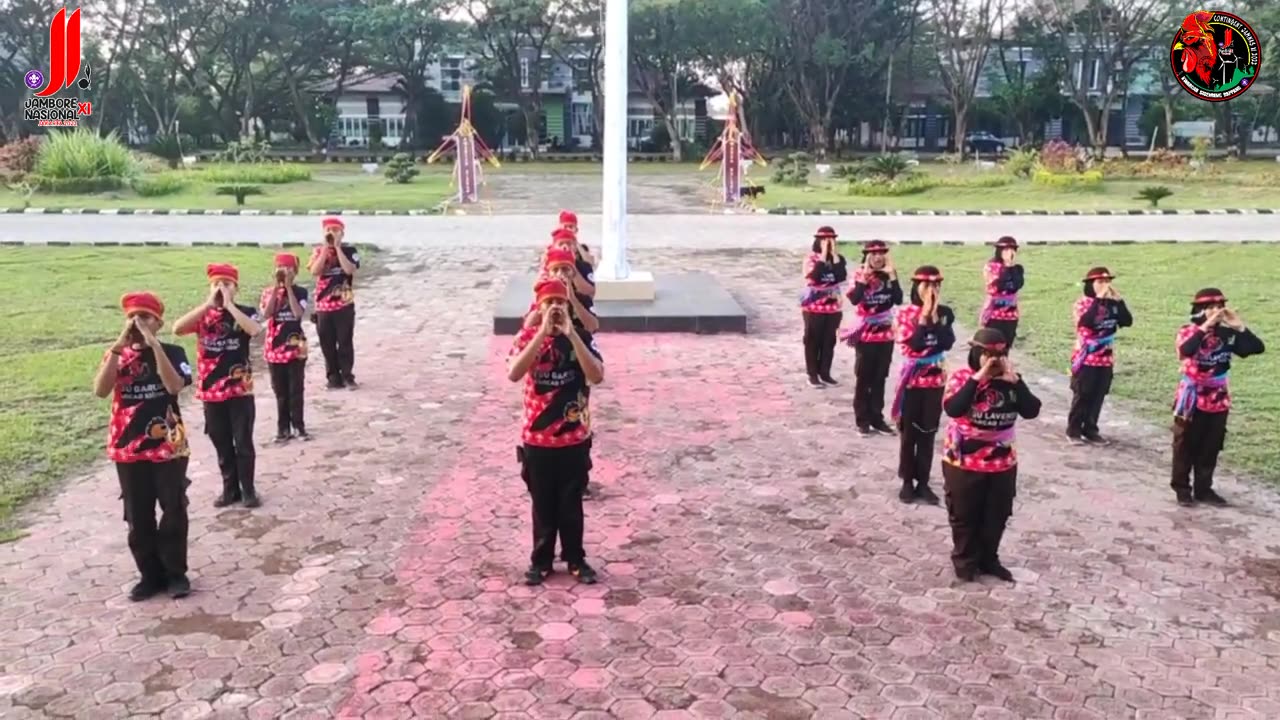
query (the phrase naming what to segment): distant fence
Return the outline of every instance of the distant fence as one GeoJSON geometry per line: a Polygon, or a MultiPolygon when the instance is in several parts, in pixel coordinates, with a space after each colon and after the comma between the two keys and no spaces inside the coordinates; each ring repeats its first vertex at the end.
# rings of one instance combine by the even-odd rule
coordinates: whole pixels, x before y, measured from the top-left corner
{"type": "MultiPolygon", "coordinates": [[[[366,150],[343,149],[324,151],[273,149],[266,152],[267,157],[275,160],[310,163],[381,163],[389,160],[399,151],[391,150],[377,152],[366,150]]],[[[598,153],[542,153],[535,157],[527,153],[495,153],[500,161],[510,163],[533,162],[568,163],[601,163],[604,157],[598,153]]],[[[672,161],[670,153],[629,153],[629,161],[659,163],[672,161]]],[[[196,156],[203,161],[213,160],[219,152],[214,150],[197,151],[196,156]]],[[[424,161],[428,153],[413,150],[412,155],[419,161],[424,161]]],[[[447,153],[441,158],[446,161],[453,161],[453,153],[447,153]]]]}

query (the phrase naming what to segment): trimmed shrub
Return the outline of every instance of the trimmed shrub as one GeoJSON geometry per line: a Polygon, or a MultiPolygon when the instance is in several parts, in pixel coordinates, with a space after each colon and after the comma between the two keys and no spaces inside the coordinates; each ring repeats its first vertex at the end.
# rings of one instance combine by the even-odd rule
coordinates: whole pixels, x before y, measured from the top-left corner
{"type": "Polygon", "coordinates": [[[1077,170],[1076,147],[1060,139],[1055,139],[1044,144],[1039,153],[1039,164],[1045,169],[1052,173],[1062,173],[1073,172],[1077,170]]]}
{"type": "Polygon", "coordinates": [[[231,141],[215,157],[215,162],[234,163],[262,163],[267,161],[267,155],[271,145],[267,142],[248,139],[240,141],[231,141]]]}
{"type": "Polygon", "coordinates": [[[38,151],[33,173],[48,181],[55,181],[76,179],[94,181],[105,178],[117,178],[117,187],[123,184],[123,179],[136,173],[136,164],[131,153],[119,140],[115,133],[102,137],[87,129],[79,128],[73,131],[50,133],[41,145],[38,151]]]}
{"type": "Polygon", "coordinates": [[[1032,174],[1032,182],[1038,185],[1065,190],[1097,190],[1102,188],[1103,182],[1103,175],[1101,171],[1092,170],[1077,174],[1053,172],[1045,168],[1039,168],[1032,174]]]}
{"type": "Polygon", "coordinates": [[[197,147],[195,140],[189,136],[170,133],[164,133],[156,136],[148,146],[148,152],[166,161],[169,169],[176,169],[180,166],[184,151],[193,149],[197,147]]]}
{"type": "Polygon", "coordinates": [[[1016,177],[1029,178],[1039,163],[1041,154],[1034,148],[1026,147],[1020,147],[1009,153],[1004,164],[1004,169],[1010,174],[1016,177]]]}
{"type": "Polygon", "coordinates": [[[896,179],[872,178],[850,181],[848,188],[848,194],[861,197],[895,197],[922,193],[940,185],[939,181],[922,174],[913,174],[896,179]]]}
{"type": "Polygon", "coordinates": [[[772,178],[773,182],[780,185],[793,186],[802,186],[808,184],[811,157],[808,153],[797,152],[791,154],[784,158],[775,159],[773,163],[774,170],[772,178]]]}
{"type": "Polygon", "coordinates": [[[125,179],[121,177],[83,177],[61,178],[49,177],[38,175],[30,175],[27,180],[41,192],[57,194],[90,194],[120,190],[125,186],[125,179]]]}
{"type": "Polygon", "coordinates": [[[226,196],[234,196],[238,207],[245,205],[245,198],[249,196],[265,194],[263,190],[260,186],[247,184],[230,184],[216,187],[215,194],[226,196]]]}
{"type": "Polygon", "coordinates": [[[1013,184],[1014,180],[1007,176],[996,174],[965,178],[944,178],[938,181],[939,186],[959,188],[989,188],[1004,187],[1013,184]]]}
{"type": "Polygon", "coordinates": [[[142,177],[135,180],[132,185],[135,192],[144,197],[159,197],[178,193],[187,187],[188,182],[185,178],[175,174],[165,174],[149,177],[142,177]]]}
{"type": "Polygon", "coordinates": [[[878,177],[890,181],[913,173],[911,164],[901,154],[885,154],[870,159],[866,164],[867,172],[874,177],[878,177]]]}
{"type": "Polygon", "coordinates": [[[212,183],[237,184],[283,184],[311,180],[310,170],[294,165],[269,163],[257,164],[233,164],[209,165],[198,170],[201,180],[212,183]]]}
{"type": "Polygon", "coordinates": [[[415,166],[414,159],[407,153],[396,153],[388,162],[384,173],[390,182],[401,184],[407,184],[421,172],[415,166]]]}
{"type": "Polygon", "coordinates": [[[1159,201],[1172,195],[1173,191],[1164,186],[1149,186],[1141,189],[1138,194],[1136,199],[1144,200],[1148,202],[1152,208],[1158,208],[1159,201]]]}
{"type": "Polygon", "coordinates": [[[0,174],[15,176],[22,176],[30,173],[34,170],[41,142],[39,137],[33,136],[0,146],[0,174]]]}

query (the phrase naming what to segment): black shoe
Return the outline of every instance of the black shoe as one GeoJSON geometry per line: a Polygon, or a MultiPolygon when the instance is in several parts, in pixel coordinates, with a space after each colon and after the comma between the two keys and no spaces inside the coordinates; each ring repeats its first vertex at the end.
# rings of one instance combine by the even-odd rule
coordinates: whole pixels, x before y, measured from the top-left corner
{"type": "Polygon", "coordinates": [[[1179,505],[1185,507],[1190,507],[1195,505],[1195,501],[1191,493],[1186,490],[1178,490],[1176,493],[1176,500],[1179,505]]]}
{"type": "Polygon", "coordinates": [[[129,600],[133,602],[139,602],[155,596],[165,591],[166,587],[164,581],[144,579],[132,587],[128,595],[129,600]]]}
{"type": "Polygon", "coordinates": [[[344,389],[344,382],[340,379],[328,379],[326,387],[330,390],[344,389]]]}
{"type": "Polygon", "coordinates": [[[916,498],[915,490],[912,481],[906,480],[908,481],[903,481],[903,485],[898,496],[901,501],[909,504],[914,502],[916,498]]]}
{"type": "Polygon", "coordinates": [[[1195,500],[1204,503],[1221,507],[1229,504],[1226,499],[1221,496],[1212,489],[1206,490],[1195,492],[1195,500]]]}
{"type": "Polygon", "coordinates": [[[1073,432],[1067,432],[1067,438],[1068,442],[1073,445],[1084,445],[1084,440],[1081,435],[1073,432]]]}
{"type": "Polygon", "coordinates": [[[809,387],[820,388],[824,388],[826,387],[820,380],[817,376],[810,376],[808,380],[809,387]]]}
{"type": "Polygon", "coordinates": [[[871,423],[871,428],[877,432],[887,435],[896,435],[896,433],[892,427],[886,423],[883,419],[880,419],[871,423]]]}
{"type": "Polygon", "coordinates": [[[994,562],[985,565],[980,569],[983,574],[989,575],[1006,582],[1014,583],[1014,577],[1011,571],[998,562],[994,562]]]}
{"type": "Polygon", "coordinates": [[[285,432],[283,433],[278,433],[274,440],[278,444],[282,444],[286,443],[292,439],[292,437],[289,433],[285,432]]]}
{"type": "Polygon", "coordinates": [[[179,575],[169,580],[167,589],[171,598],[178,599],[186,597],[191,593],[191,586],[188,578],[184,575],[179,575]]]}
{"type": "Polygon", "coordinates": [[[345,385],[348,389],[353,390],[358,389],[359,385],[353,375],[348,377],[344,378],[345,385]]]}
{"type": "Polygon", "coordinates": [[[570,564],[569,569],[570,573],[582,583],[590,585],[597,583],[597,575],[595,570],[588,564],[584,561],[576,564],[570,564]]]}
{"type": "Polygon", "coordinates": [[[249,493],[244,496],[243,507],[248,508],[257,508],[261,506],[261,499],[254,493],[249,493]]]}
{"type": "Polygon", "coordinates": [[[304,441],[310,441],[314,438],[304,429],[298,429],[296,432],[296,437],[304,441]]]}
{"type": "Polygon", "coordinates": [[[920,484],[915,490],[915,496],[924,502],[931,505],[937,505],[941,502],[939,498],[927,484],[920,484]]]}
{"type": "Polygon", "coordinates": [[[875,434],[871,427],[866,425],[862,425],[857,427],[858,434],[862,437],[869,437],[875,434]]]}
{"type": "Polygon", "coordinates": [[[961,570],[956,568],[955,573],[956,578],[962,582],[977,582],[978,578],[978,574],[976,570],[970,569],[961,570]]]}
{"type": "Polygon", "coordinates": [[[837,381],[828,375],[819,378],[822,383],[829,386],[836,386],[840,384],[837,381]]]}
{"type": "Polygon", "coordinates": [[[590,485],[586,484],[583,488],[583,499],[589,499],[593,497],[593,491],[590,485]]]}
{"type": "Polygon", "coordinates": [[[534,586],[541,585],[547,576],[551,574],[551,569],[540,567],[532,564],[526,571],[524,577],[525,586],[534,586]]]}
{"type": "Polygon", "coordinates": [[[1095,434],[1089,434],[1084,436],[1084,441],[1089,444],[1103,446],[1109,445],[1110,441],[1098,434],[1094,433],[1095,434]]]}
{"type": "Polygon", "coordinates": [[[232,495],[224,494],[214,501],[214,508],[222,508],[241,502],[241,496],[237,495],[232,495]]]}

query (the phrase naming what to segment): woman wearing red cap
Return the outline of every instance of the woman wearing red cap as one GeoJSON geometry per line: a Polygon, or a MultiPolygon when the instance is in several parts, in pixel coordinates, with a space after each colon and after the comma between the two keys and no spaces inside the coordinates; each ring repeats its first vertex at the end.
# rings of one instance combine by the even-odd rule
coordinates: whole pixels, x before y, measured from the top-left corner
{"type": "Polygon", "coordinates": [[[937,267],[927,265],[917,268],[913,274],[910,303],[898,311],[896,335],[903,361],[891,413],[900,431],[900,453],[898,475],[902,482],[899,499],[906,504],[919,499],[929,504],[937,504],[939,499],[929,486],[935,439],[942,413],[942,397],[946,374],[943,363],[945,355],[955,344],[954,313],[950,307],[940,303],[940,287],[944,277],[937,267]]]}
{"type": "Polygon", "coordinates": [[[357,388],[357,383],[353,374],[354,358],[353,340],[355,319],[354,292],[354,279],[361,262],[358,251],[353,247],[344,243],[345,227],[341,219],[333,216],[323,219],[324,243],[314,248],[307,269],[316,279],[315,302],[317,330],[326,369],[327,385],[330,389],[357,388]]]}
{"type": "Polygon", "coordinates": [[[1013,575],[1000,561],[999,548],[1016,495],[1017,457],[1014,445],[1015,425],[1018,418],[1033,419],[1039,415],[1041,403],[1010,363],[1006,338],[997,330],[986,328],[977,331],[970,344],[968,367],[960,369],[949,379],[944,400],[945,413],[952,419],[944,443],[943,473],[946,502],[954,543],[952,561],[956,577],[964,581],[974,581],[981,573],[1009,582],[1013,581],[1013,575]]]}
{"type": "Polygon", "coordinates": [[[1098,424],[1105,397],[1111,388],[1114,362],[1113,346],[1118,328],[1128,328],[1134,323],[1130,311],[1111,283],[1114,277],[1106,267],[1096,267],[1089,270],[1083,280],[1083,296],[1075,303],[1076,341],[1071,360],[1071,387],[1073,395],[1068,416],[1067,436],[1072,443],[1088,442],[1095,444],[1107,444],[1099,432],[1098,424]]]}
{"type": "Polygon", "coordinates": [[[589,441],[591,434],[589,403],[591,386],[600,384],[605,376],[602,357],[590,333],[573,325],[569,312],[568,289],[560,279],[548,278],[538,283],[534,293],[542,321],[535,327],[524,327],[516,337],[508,358],[510,381],[525,380],[522,443],[516,453],[522,465],[522,475],[533,502],[533,550],[525,581],[531,585],[539,585],[552,570],[557,534],[561,541],[562,557],[575,577],[587,584],[596,582],[596,573],[586,561],[583,546],[583,492],[589,465],[589,441]]]}
{"type": "Polygon", "coordinates": [[[837,236],[833,228],[823,225],[815,234],[810,253],[806,258],[803,270],[806,287],[800,302],[804,324],[804,343],[806,370],[810,386],[819,388],[838,384],[831,375],[838,330],[842,318],[841,287],[847,278],[846,259],[837,252],[837,236]]]}
{"type": "Polygon", "coordinates": [[[847,294],[857,320],[852,330],[840,332],[842,339],[856,350],[854,407],[856,424],[859,432],[865,436],[875,432],[894,434],[883,415],[885,384],[893,357],[893,308],[903,302],[903,292],[895,269],[889,258],[889,246],[879,239],[864,244],[862,262],[855,273],[853,289],[847,294]]]}
{"type": "Polygon", "coordinates": [[[187,577],[188,519],[186,490],[189,449],[179,403],[180,392],[193,381],[186,353],[180,346],[160,342],[156,337],[163,324],[164,306],[157,296],[146,291],[125,294],[120,302],[126,318],[123,331],[105,355],[94,381],[94,392],[101,399],[113,395],[107,446],[108,458],[116,464],[129,529],[128,544],[141,578],[128,595],[136,602],[166,591],[173,597],[185,597],[191,590],[187,577]],[[159,504],[162,514],[157,525],[155,507],[159,504]]]}
{"type": "Polygon", "coordinates": [[[1197,292],[1192,300],[1190,322],[1178,331],[1176,341],[1182,372],[1174,404],[1172,483],[1178,503],[1185,506],[1200,502],[1223,506],[1227,503],[1213,488],[1214,473],[1219,455],[1224,445],[1229,411],[1232,405],[1228,382],[1232,356],[1243,358],[1263,353],[1266,347],[1233,309],[1227,307],[1227,299],[1218,288],[1206,288],[1197,292]]]}
{"type": "Polygon", "coordinates": [[[986,285],[986,299],[980,314],[979,327],[989,327],[1000,331],[1006,339],[1011,350],[1015,341],[1020,316],[1017,295],[1024,283],[1024,269],[1016,260],[1019,246],[1015,237],[1003,236],[996,241],[993,258],[984,266],[984,277],[986,285]]]}
{"type": "Polygon", "coordinates": [[[264,344],[264,357],[268,364],[272,388],[277,400],[277,442],[286,442],[292,438],[292,431],[305,440],[309,440],[304,418],[305,369],[308,352],[306,336],[302,323],[306,311],[308,295],[306,289],[295,283],[299,260],[291,253],[280,253],[275,256],[275,284],[263,290],[260,302],[261,315],[266,318],[267,335],[264,344]]]}
{"type": "MultiPolygon", "coordinates": [[[[548,249],[544,257],[544,264],[538,281],[548,278],[560,279],[567,287],[572,287],[577,274],[576,260],[571,250],[564,246],[554,246],[548,249]]],[[[593,298],[573,292],[568,296],[572,320],[576,326],[580,326],[593,334],[599,330],[599,320],[592,310],[593,298]]],[[[535,303],[526,319],[526,325],[535,325],[541,322],[540,312],[535,303]]]]}
{"type": "Polygon", "coordinates": [[[256,453],[253,438],[256,411],[249,340],[261,332],[257,308],[235,304],[238,287],[238,270],[232,265],[212,264],[206,268],[211,292],[206,302],[178,320],[174,328],[177,335],[197,334],[198,378],[196,397],[204,403],[205,429],[217,451],[218,463],[223,481],[223,492],[213,505],[220,508],[243,500],[245,507],[254,508],[260,505],[255,486],[256,453]]]}

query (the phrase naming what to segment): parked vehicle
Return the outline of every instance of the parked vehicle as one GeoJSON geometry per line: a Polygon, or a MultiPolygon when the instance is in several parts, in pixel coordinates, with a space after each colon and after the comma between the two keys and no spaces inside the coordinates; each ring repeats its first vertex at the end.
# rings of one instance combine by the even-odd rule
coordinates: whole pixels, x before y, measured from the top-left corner
{"type": "Polygon", "coordinates": [[[993,154],[997,155],[1002,154],[1006,151],[1006,146],[1004,142],[990,133],[985,131],[969,133],[965,137],[966,150],[970,153],[993,154]]]}

